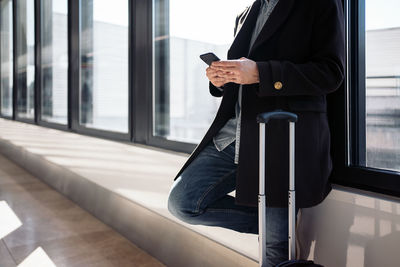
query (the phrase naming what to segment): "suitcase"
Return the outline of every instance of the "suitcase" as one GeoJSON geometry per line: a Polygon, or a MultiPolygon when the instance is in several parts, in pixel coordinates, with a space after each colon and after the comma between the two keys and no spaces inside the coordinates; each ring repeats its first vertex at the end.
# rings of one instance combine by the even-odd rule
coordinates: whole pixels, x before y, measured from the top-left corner
{"type": "Polygon", "coordinates": [[[295,124],[297,121],[297,115],[292,113],[279,110],[264,113],[257,115],[257,121],[260,125],[259,144],[260,142],[259,159],[259,193],[258,200],[259,222],[259,267],[266,267],[266,207],[265,184],[265,127],[268,122],[273,119],[286,120],[289,122],[289,183],[288,200],[289,208],[288,206],[289,215],[288,219],[289,225],[289,260],[278,264],[277,267],[311,266],[318,267],[322,267],[321,265],[315,264],[311,261],[303,260],[296,260],[296,238],[295,233],[296,219],[295,196],[295,124]]]}

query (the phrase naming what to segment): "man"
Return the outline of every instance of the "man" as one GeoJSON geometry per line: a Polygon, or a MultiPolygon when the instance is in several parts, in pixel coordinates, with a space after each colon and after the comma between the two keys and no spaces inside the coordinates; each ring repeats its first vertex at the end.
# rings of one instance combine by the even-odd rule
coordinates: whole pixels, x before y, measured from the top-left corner
{"type": "MultiPolygon", "coordinates": [[[[228,52],[228,60],[213,63],[206,71],[210,82],[210,94],[223,99],[215,119],[205,136],[176,177],[169,197],[168,206],[171,213],[187,223],[223,227],[246,233],[258,233],[258,217],[257,210],[259,129],[255,118],[259,113],[280,109],[296,113],[299,118],[296,128],[296,170],[297,208],[312,207],[322,202],[331,189],[328,180],[332,167],[330,152],[330,135],[327,117],[326,95],[336,90],[344,83],[344,53],[343,12],[341,0],[257,0],[236,19],[235,39],[228,52]],[[235,198],[227,194],[236,189],[235,198]]],[[[267,243],[267,261],[271,267],[287,259],[287,243],[288,137],[288,127],[286,122],[272,120],[267,127],[266,151],[267,243]]]]}

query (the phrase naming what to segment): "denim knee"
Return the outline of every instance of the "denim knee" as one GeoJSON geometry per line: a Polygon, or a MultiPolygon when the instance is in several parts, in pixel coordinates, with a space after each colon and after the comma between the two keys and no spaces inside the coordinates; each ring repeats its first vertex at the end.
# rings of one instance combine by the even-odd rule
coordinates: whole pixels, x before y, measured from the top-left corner
{"type": "Polygon", "coordinates": [[[177,216],[179,212],[178,211],[180,210],[179,205],[179,201],[177,201],[176,197],[173,190],[172,190],[169,195],[168,200],[168,209],[170,213],[176,217],[179,217],[177,216]]]}
{"type": "Polygon", "coordinates": [[[180,190],[179,185],[178,186],[174,186],[170,192],[168,199],[168,209],[170,213],[179,219],[185,222],[189,223],[193,223],[193,219],[196,215],[188,205],[188,200],[185,200],[185,194],[183,190],[180,190]]]}

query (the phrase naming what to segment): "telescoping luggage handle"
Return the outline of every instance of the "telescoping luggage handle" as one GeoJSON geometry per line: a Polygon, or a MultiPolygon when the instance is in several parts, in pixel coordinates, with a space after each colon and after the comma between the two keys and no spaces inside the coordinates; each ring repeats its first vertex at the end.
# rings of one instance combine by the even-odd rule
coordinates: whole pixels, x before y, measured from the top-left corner
{"type": "Polygon", "coordinates": [[[295,124],[297,121],[297,115],[292,113],[279,110],[260,114],[257,117],[257,121],[260,125],[260,132],[259,137],[260,141],[259,162],[259,194],[258,198],[259,204],[258,208],[259,212],[259,258],[260,256],[259,265],[262,267],[266,267],[266,207],[265,184],[265,126],[271,119],[286,120],[289,122],[290,133],[289,136],[289,159],[289,179],[290,177],[289,186],[289,219],[289,260],[294,260],[296,256],[295,253],[296,242],[295,231],[295,219],[296,215],[295,202],[295,150],[295,124]]]}

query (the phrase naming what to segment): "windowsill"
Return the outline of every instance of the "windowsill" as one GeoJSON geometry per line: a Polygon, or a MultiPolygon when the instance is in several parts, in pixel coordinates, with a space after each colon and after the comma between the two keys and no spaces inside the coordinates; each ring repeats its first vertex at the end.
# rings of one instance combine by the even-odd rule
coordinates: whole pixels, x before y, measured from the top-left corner
{"type": "Polygon", "coordinates": [[[167,211],[167,200],[170,188],[173,182],[173,178],[187,159],[187,155],[139,145],[128,144],[90,137],[81,135],[8,120],[0,119],[0,141],[6,141],[16,146],[21,147],[28,152],[39,156],[55,165],[60,166],[122,197],[138,204],[158,214],[207,237],[256,261],[258,257],[258,248],[257,235],[243,234],[222,228],[187,225],[174,217],[167,211]]]}

